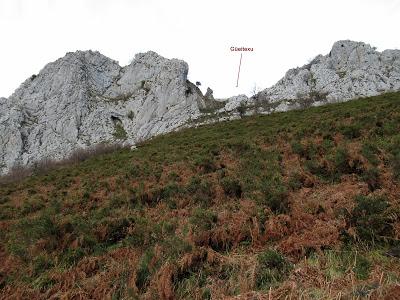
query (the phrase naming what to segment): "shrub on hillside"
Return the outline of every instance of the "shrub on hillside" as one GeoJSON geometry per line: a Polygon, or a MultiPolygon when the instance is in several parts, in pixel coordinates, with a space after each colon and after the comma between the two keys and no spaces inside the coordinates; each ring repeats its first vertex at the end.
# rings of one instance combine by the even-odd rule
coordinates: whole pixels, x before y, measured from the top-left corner
{"type": "Polygon", "coordinates": [[[213,212],[208,210],[202,209],[195,209],[193,213],[189,220],[193,227],[194,227],[195,231],[199,231],[210,230],[214,227],[218,219],[217,215],[213,212]]]}
{"type": "Polygon", "coordinates": [[[386,198],[384,197],[377,197],[357,196],[355,200],[356,204],[351,213],[350,221],[351,225],[355,227],[358,239],[371,243],[382,241],[387,237],[393,237],[393,220],[390,219],[388,210],[390,206],[386,198]]]}
{"type": "Polygon", "coordinates": [[[366,170],[365,170],[361,176],[362,180],[367,183],[370,191],[373,191],[380,188],[379,171],[377,168],[374,167],[366,170]]]}
{"type": "Polygon", "coordinates": [[[301,175],[302,174],[296,173],[292,174],[291,173],[290,179],[289,177],[288,184],[289,188],[293,191],[299,190],[303,185],[303,181],[301,175]]]}
{"type": "Polygon", "coordinates": [[[210,204],[214,196],[214,190],[211,184],[211,183],[196,176],[195,176],[193,177],[192,177],[189,183],[186,187],[186,191],[189,196],[193,199],[195,203],[199,203],[203,205],[207,205],[210,204]]]}
{"type": "Polygon", "coordinates": [[[368,161],[370,163],[375,166],[379,164],[379,160],[377,156],[379,154],[379,150],[377,146],[375,144],[368,142],[362,145],[361,153],[368,161]]]}
{"type": "Polygon", "coordinates": [[[288,198],[288,192],[286,188],[284,183],[282,182],[280,178],[265,178],[263,182],[263,193],[264,195],[263,204],[268,206],[271,210],[273,212],[277,214],[284,214],[289,212],[290,208],[288,198]]]}
{"type": "Polygon", "coordinates": [[[134,189],[132,191],[133,194],[130,199],[130,204],[134,207],[146,204],[150,206],[154,206],[161,201],[167,201],[167,204],[174,206],[174,204],[170,200],[177,194],[181,191],[181,187],[175,182],[171,182],[163,186],[158,186],[154,187],[149,190],[144,190],[144,188],[134,189]]]}
{"type": "Polygon", "coordinates": [[[211,159],[207,157],[200,157],[202,158],[198,158],[195,163],[198,168],[199,168],[201,173],[204,174],[215,172],[217,169],[217,167],[213,159],[211,159]]]}
{"type": "Polygon", "coordinates": [[[341,132],[345,137],[349,139],[353,139],[357,138],[361,136],[361,132],[362,126],[361,124],[351,124],[353,125],[344,126],[340,129],[341,132]]]}
{"type": "Polygon", "coordinates": [[[371,268],[371,264],[369,260],[365,257],[360,255],[355,258],[355,263],[353,268],[354,274],[355,274],[357,279],[361,280],[365,280],[368,279],[370,272],[371,268]]]}
{"type": "Polygon", "coordinates": [[[332,172],[328,167],[326,161],[319,161],[315,158],[310,160],[305,161],[304,165],[305,167],[310,173],[315,175],[321,178],[326,180],[330,180],[332,177],[332,172]]]}
{"type": "Polygon", "coordinates": [[[332,159],[331,157],[331,161],[333,164],[334,170],[334,174],[332,174],[336,180],[342,176],[342,175],[347,174],[361,174],[363,171],[361,163],[358,159],[352,159],[346,149],[341,147],[337,149],[336,150],[332,159]]]}
{"type": "Polygon", "coordinates": [[[299,142],[297,141],[295,141],[291,143],[291,148],[293,153],[298,154],[300,156],[305,156],[306,152],[306,150],[304,146],[299,142]]]}
{"type": "Polygon", "coordinates": [[[221,179],[220,183],[224,191],[225,195],[232,197],[240,198],[242,195],[242,187],[240,183],[237,179],[229,178],[230,177],[225,177],[221,179]]]}
{"type": "Polygon", "coordinates": [[[257,289],[265,289],[269,287],[274,283],[279,282],[285,279],[292,267],[291,263],[283,256],[279,253],[273,250],[268,250],[263,252],[258,255],[257,260],[258,264],[256,270],[256,280],[255,284],[257,289]]]}
{"type": "Polygon", "coordinates": [[[121,218],[123,219],[108,220],[106,226],[107,224],[107,232],[104,238],[104,241],[106,245],[112,245],[122,240],[128,235],[128,231],[129,227],[132,223],[132,220],[131,220],[127,218],[121,218]]]}

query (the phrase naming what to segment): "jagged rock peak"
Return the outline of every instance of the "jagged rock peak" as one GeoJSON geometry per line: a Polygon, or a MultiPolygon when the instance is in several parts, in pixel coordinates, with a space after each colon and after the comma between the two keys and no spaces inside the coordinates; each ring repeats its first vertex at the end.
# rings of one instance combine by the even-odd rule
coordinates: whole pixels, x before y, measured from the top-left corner
{"type": "Polygon", "coordinates": [[[308,100],[312,105],[317,105],[329,102],[342,101],[359,97],[376,95],[384,92],[400,90],[400,50],[386,50],[382,52],[377,51],[376,48],[362,42],[358,42],[347,40],[344,40],[335,42],[329,54],[316,56],[312,61],[302,67],[289,70],[284,77],[275,85],[257,94],[255,98],[259,100],[272,102],[295,99],[308,100]]]}
{"type": "Polygon", "coordinates": [[[115,61],[96,51],[72,51],[54,62],[47,64],[39,74],[31,76],[16,90],[9,99],[0,99],[0,174],[4,174],[15,165],[27,166],[44,159],[62,159],[78,148],[84,148],[101,143],[117,143],[133,144],[141,140],[177,129],[200,115],[199,107],[204,106],[205,100],[199,89],[195,90],[192,83],[187,80],[188,66],[186,62],[176,59],[167,59],[151,51],[137,54],[129,65],[122,67],[115,61]]]}

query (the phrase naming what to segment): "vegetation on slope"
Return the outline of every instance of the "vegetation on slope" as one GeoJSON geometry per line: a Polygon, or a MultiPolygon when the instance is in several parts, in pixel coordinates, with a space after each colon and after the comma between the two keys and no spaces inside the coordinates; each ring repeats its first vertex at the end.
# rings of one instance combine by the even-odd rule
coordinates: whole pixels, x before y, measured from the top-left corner
{"type": "Polygon", "coordinates": [[[374,299],[394,299],[400,292],[400,243],[400,93],[386,95],[304,110],[245,118],[165,135],[144,143],[135,151],[124,149],[108,154],[95,156],[81,163],[64,166],[16,182],[0,184],[0,298],[35,298],[160,299],[218,299],[231,297],[237,299],[285,299],[288,295],[295,299],[347,299],[367,297],[374,299]]]}

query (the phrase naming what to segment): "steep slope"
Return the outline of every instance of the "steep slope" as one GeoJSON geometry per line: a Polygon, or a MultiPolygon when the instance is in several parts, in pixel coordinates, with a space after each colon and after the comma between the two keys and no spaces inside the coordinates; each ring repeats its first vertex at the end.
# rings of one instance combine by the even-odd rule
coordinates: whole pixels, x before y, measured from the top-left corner
{"type": "Polygon", "coordinates": [[[2,99],[0,103],[0,174],[6,172],[16,164],[26,166],[43,159],[63,159],[74,150],[103,142],[120,142],[131,144],[158,134],[168,132],[184,124],[190,119],[199,115],[199,109],[205,106],[204,98],[198,88],[187,81],[188,65],[184,62],[176,59],[168,60],[152,52],[137,55],[131,64],[122,68],[114,61],[97,52],[87,51],[77,51],[47,65],[38,75],[34,75],[23,83],[9,99],[2,99]]]}
{"type": "Polygon", "coordinates": [[[398,299],[400,278],[400,181],[400,92],[369,98],[265,116],[257,116],[188,129],[161,136],[140,144],[135,151],[124,149],[12,183],[0,185],[0,299],[276,299],[398,299]]]}

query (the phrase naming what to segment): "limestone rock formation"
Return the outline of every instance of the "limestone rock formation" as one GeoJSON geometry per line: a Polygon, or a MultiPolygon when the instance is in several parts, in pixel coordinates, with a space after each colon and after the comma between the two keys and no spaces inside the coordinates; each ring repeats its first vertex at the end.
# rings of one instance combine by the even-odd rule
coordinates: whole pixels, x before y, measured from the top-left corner
{"type": "Polygon", "coordinates": [[[329,54],[324,56],[320,55],[316,57],[308,64],[302,67],[289,70],[284,77],[275,85],[257,94],[253,99],[263,102],[274,103],[285,100],[298,100],[296,101],[287,101],[281,105],[281,109],[286,110],[292,107],[308,105],[320,105],[329,102],[343,101],[360,97],[379,95],[384,92],[400,90],[400,50],[386,50],[382,52],[375,51],[377,50],[366,43],[345,40],[336,42],[329,54]]]}
{"type": "Polygon", "coordinates": [[[213,90],[211,88],[207,88],[206,94],[204,96],[205,98],[210,100],[214,100],[213,94],[213,90]]]}
{"type": "Polygon", "coordinates": [[[78,51],[67,55],[48,65],[38,74],[28,79],[8,99],[0,98],[0,174],[4,174],[15,165],[26,166],[43,159],[62,159],[78,148],[83,148],[103,142],[134,144],[138,141],[173,130],[187,123],[190,119],[200,115],[199,107],[205,106],[204,99],[196,86],[187,80],[188,64],[180,60],[164,58],[153,52],[137,54],[131,64],[121,68],[118,63],[96,52],[88,51],[78,51]]]}
{"type": "Polygon", "coordinates": [[[251,105],[252,102],[248,100],[250,100],[246,95],[242,94],[240,95],[231,97],[226,100],[226,102],[225,106],[221,109],[220,110],[221,113],[226,112],[231,112],[237,110],[238,107],[242,105],[248,106],[251,105]]]}

